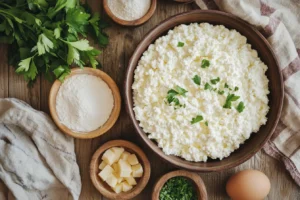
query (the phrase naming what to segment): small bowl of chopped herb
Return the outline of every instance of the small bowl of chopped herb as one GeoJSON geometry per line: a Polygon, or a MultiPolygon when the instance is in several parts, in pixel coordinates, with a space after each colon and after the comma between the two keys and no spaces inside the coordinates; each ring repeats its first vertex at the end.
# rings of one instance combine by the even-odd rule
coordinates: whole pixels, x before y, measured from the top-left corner
{"type": "Polygon", "coordinates": [[[154,187],[152,194],[152,200],[207,200],[207,194],[205,185],[201,178],[198,174],[190,172],[183,170],[178,170],[166,174],[161,177],[157,182],[154,187]]]}

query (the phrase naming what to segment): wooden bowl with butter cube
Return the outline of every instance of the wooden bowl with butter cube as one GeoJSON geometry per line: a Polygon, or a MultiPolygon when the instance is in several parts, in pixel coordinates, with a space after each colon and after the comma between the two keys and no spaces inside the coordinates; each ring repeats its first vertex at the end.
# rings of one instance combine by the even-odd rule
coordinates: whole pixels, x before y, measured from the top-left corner
{"type": "Polygon", "coordinates": [[[90,176],[93,183],[96,188],[101,194],[110,199],[119,200],[124,200],[131,199],[140,193],[144,189],[148,182],[150,177],[151,169],[149,161],[143,151],[139,147],[132,143],[124,140],[114,140],[106,143],[99,148],[94,154],[91,161],[90,166],[90,176]]]}

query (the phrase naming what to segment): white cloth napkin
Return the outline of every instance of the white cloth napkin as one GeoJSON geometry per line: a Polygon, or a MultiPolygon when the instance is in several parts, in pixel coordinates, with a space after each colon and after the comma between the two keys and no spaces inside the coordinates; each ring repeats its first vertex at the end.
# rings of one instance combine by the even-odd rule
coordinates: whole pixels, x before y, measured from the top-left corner
{"type": "Polygon", "coordinates": [[[195,0],[201,9],[218,9],[235,15],[255,26],[261,31],[268,40],[277,56],[284,80],[285,94],[284,104],[282,114],[278,125],[272,138],[264,147],[265,152],[283,162],[295,181],[300,187],[300,1],[298,0],[195,0]]]}
{"type": "MultiPolygon", "coordinates": [[[[15,99],[0,99],[0,178],[12,194],[12,199],[23,200],[66,200],[70,194],[74,200],[78,200],[81,190],[81,182],[79,170],[76,160],[76,156],[74,150],[74,142],[73,138],[67,136],[58,130],[49,117],[42,112],[35,110],[27,104],[22,101],[15,99]]],[[[0,200],[6,199],[8,195],[4,193],[0,182],[0,200]]]]}

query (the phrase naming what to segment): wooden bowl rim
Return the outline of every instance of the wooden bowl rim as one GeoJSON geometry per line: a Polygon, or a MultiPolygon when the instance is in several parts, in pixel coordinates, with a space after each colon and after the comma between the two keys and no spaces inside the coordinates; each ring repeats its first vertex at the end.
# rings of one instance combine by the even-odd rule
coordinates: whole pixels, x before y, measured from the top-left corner
{"type": "Polygon", "coordinates": [[[151,0],[151,4],[149,9],[147,13],[142,17],[138,19],[130,21],[124,20],[117,17],[112,13],[107,3],[107,0],[104,0],[103,3],[104,9],[105,11],[112,20],[117,23],[124,26],[137,26],[142,24],[149,20],[153,15],[156,9],[157,1],[158,0],[151,0]]]}
{"type": "Polygon", "coordinates": [[[152,200],[159,200],[159,194],[162,188],[169,179],[176,177],[184,177],[192,181],[193,182],[197,192],[198,198],[198,200],[206,200],[208,199],[207,194],[206,187],[202,179],[198,174],[184,170],[177,170],[168,173],[164,175],[156,182],[152,192],[152,200]]]}
{"type": "MultiPolygon", "coordinates": [[[[155,152],[159,157],[177,167],[193,171],[204,172],[216,172],[221,171],[235,167],[243,163],[248,160],[260,150],[267,142],[271,137],[274,132],[280,118],[281,113],[283,105],[284,93],[284,88],[282,74],[279,66],[278,61],[274,52],[267,40],[258,30],[248,23],[234,15],[220,11],[212,10],[194,10],[175,15],[170,17],[166,19],[161,22],[147,33],[140,42],[134,51],[129,61],[124,82],[124,86],[125,94],[124,92],[125,104],[126,110],[130,117],[130,118],[134,125],[135,129],[138,134],[151,150],[155,152]],[[219,17],[225,16],[232,19],[239,23],[243,24],[246,28],[253,31],[264,43],[273,58],[276,64],[277,65],[273,67],[276,68],[279,75],[280,81],[278,84],[280,88],[279,89],[279,105],[275,120],[271,130],[266,138],[260,143],[258,148],[250,152],[246,155],[239,159],[234,162],[222,166],[204,167],[194,166],[180,162],[176,162],[171,156],[164,154],[160,148],[156,145],[154,146],[151,141],[146,134],[139,125],[138,121],[135,119],[135,115],[133,111],[133,101],[131,93],[132,89],[130,84],[130,74],[133,73],[136,66],[133,66],[133,61],[135,54],[138,54],[139,49],[143,46],[143,42],[150,36],[152,32],[162,27],[169,21],[191,14],[212,15],[219,15],[219,17]]],[[[174,24],[173,29],[175,26],[179,26],[174,24]]],[[[152,40],[155,41],[156,38],[152,40]]]]}
{"type": "Polygon", "coordinates": [[[191,3],[195,1],[196,0],[174,0],[175,2],[182,3],[191,3]]]}
{"type": "Polygon", "coordinates": [[[142,191],[146,186],[150,178],[151,172],[151,166],[149,161],[146,155],[142,150],[142,149],[133,143],[125,140],[113,140],[104,144],[97,149],[93,155],[91,160],[90,167],[90,177],[95,187],[101,194],[110,199],[123,200],[131,199],[142,192],[142,191]],[[128,149],[134,152],[138,158],[140,162],[140,163],[143,167],[144,172],[142,177],[140,179],[136,186],[133,187],[133,189],[127,192],[122,192],[118,194],[114,193],[114,192],[109,190],[102,186],[103,184],[102,182],[98,181],[98,176],[95,170],[99,170],[98,167],[99,167],[97,162],[100,157],[107,149],[111,148],[112,147],[122,147],[126,149],[128,149]]]}
{"type": "Polygon", "coordinates": [[[117,85],[111,77],[107,74],[101,70],[88,67],[82,68],[75,68],[71,69],[71,74],[66,77],[67,79],[72,76],[79,74],[86,74],[93,75],[99,77],[108,85],[112,92],[114,99],[114,106],[109,118],[102,126],[95,130],[87,133],[74,132],[66,126],[60,122],[59,118],[56,111],[56,97],[62,82],[58,80],[54,82],[50,90],[49,97],[49,107],[51,116],[53,120],[60,130],[66,134],[76,138],[83,139],[89,139],[97,137],[105,133],[114,125],[118,118],[120,114],[121,106],[121,97],[120,92],[117,85]]]}

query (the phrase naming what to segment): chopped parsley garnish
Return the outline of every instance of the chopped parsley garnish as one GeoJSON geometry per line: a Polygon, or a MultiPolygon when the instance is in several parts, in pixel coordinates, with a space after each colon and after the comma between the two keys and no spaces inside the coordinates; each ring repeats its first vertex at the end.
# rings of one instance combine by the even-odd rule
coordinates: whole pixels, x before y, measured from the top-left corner
{"type": "Polygon", "coordinates": [[[185,94],[187,91],[183,88],[179,87],[181,86],[176,86],[174,91],[174,89],[169,90],[166,98],[167,98],[168,103],[171,104],[173,101],[176,108],[177,107],[181,107],[185,105],[180,104],[180,102],[178,98],[174,96],[178,95],[185,96],[186,96],[185,94]]]}
{"type": "Polygon", "coordinates": [[[213,90],[212,86],[208,83],[206,83],[204,87],[205,90],[213,90]]]}
{"type": "Polygon", "coordinates": [[[219,95],[223,95],[224,93],[224,91],[220,91],[219,89],[218,93],[219,95]]]}
{"type": "Polygon", "coordinates": [[[226,83],[225,82],[224,88],[229,88],[229,85],[226,83]]]}
{"type": "Polygon", "coordinates": [[[193,80],[195,84],[200,85],[201,85],[201,78],[197,75],[196,75],[191,79],[193,80]]]}
{"type": "Polygon", "coordinates": [[[207,122],[206,120],[205,125],[208,126],[208,121],[207,122]]]}
{"type": "Polygon", "coordinates": [[[175,89],[178,93],[179,95],[186,96],[185,93],[189,92],[183,88],[181,88],[181,87],[177,85],[175,88],[175,89]]]}
{"type": "Polygon", "coordinates": [[[194,186],[192,182],[187,179],[183,177],[175,177],[170,179],[165,183],[160,191],[159,196],[159,200],[197,200],[198,198],[197,193],[194,186]]]}
{"type": "Polygon", "coordinates": [[[244,103],[242,102],[240,102],[236,108],[239,113],[243,112],[243,111],[245,107],[244,103]]]}
{"type": "Polygon", "coordinates": [[[240,88],[236,86],[234,89],[234,91],[238,91],[239,89],[240,88]]]}
{"type": "Polygon", "coordinates": [[[182,42],[178,42],[177,47],[183,47],[184,45],[184,43],[182,42]]]}
{"type": "Polygon", "coordinates": [[[210,61],[206,59],[203,59],[201,63],[201,67],[204,68],[208,68],[210,65],[210,61]]]}
{"type": "Polygon", "coordinates": [[[211,83],[215,85],[216,84],[220,81],[220,78],[219,77],[215,79],[211,79],[211,83]]]}
{"type": "Polygon", "coordinates": [[[203,120],[203,116],[202,115],[198,115],[194,118],[192,118],[191,124],[194,124],[203,120]]]}
{"type": "Polygon", "coordinates": [[[226,101],[224,105],[223,104],[223,108],[231,109],[232,102],[237,100],[241,97],[237,96],[233,95],[235,94],[229,94],[226,99],[226,101]]]}

